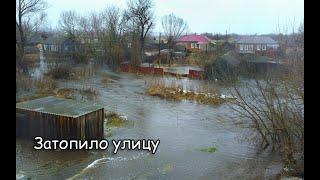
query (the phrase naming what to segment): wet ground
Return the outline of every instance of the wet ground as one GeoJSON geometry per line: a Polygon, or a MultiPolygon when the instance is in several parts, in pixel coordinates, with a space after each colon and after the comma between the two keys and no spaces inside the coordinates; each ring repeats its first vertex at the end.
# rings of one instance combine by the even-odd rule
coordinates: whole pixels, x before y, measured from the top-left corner
{"type": "MultiPolygon", "coordinates": [[[[263,154],[257,155],[255,148],[241,138],[247,134],[244,130],[234,125],[230,119],[231,110],[228,105],[215,106],[199,104],[195,102],[185,101],[170,101],[145,95],[146,82],[153,77],[122,73],[114,73],[105,69],[86,82],[64,81],[59,82],[59,87],[65,87],[70,88],[87,86],[95,89],[99,94],[97,100],[104,105],[106,110],[115,111],[126,116],[130,122],[127,126],[120,128],[111,128],[111,136],[107,139],[160,139],[160,144],[156,153],[152,154],[147,151],[120,151],[114,155],[111,149],[104,151],[37,151],[32,149],[32,142],[17,139],[16,146],[16,171],[17,179],[29,178],[34,179],[160,179],[258,179],[275,174],[279,169],[278,158],[263,154]],[[109,75],[116,82],[101,84],[101,73],[109,75]],[[217,147],[217,151],[212,153],[200,151],[202,148],[217,147]]],[[[196,85],[204,82],[183,78],[177,81],[187,84],[196,85]]]]}

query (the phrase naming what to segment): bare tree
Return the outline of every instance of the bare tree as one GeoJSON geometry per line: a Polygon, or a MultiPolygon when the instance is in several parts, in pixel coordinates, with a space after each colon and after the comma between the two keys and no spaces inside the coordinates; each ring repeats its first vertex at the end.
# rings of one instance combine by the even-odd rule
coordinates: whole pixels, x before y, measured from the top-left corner
{"type": "Polygon", "coordinates": [[[119,65],[123,55],[123,49],[122,38],[123,28],[122,26],[123,22],[121,17],[121,13],[120,9],[114,6],[109,6],[102,12],[102,16],[104,27],[104,31],[107,36],[104,39],[104,48],[108,65],[113,69],[117,68],[119,65]]]}
{"type": "Polygon", "coordinates": [[[162,19],[162,27],[166,36],[168,37],[168,42],[172,43],[180,38],[183,33],[187,31],[188,26],[186,20],[185,22],[182,18],[175,16],[172,12],[171,14],[163,16],[162,19]]]}
{"type": "MultiPolygon", "coordinates": [[[[168,41],[169,49],[173,49],[175,41],[176,41],[180,38],[183,33],[187,31],[188,26],[186,20],[185,22],[182,18],[175,16],[172,12],[171,14],[163,16],[162,19],[162,27],[164,31],[165,35],[168,39],[168,41]]],[[[171,62],[172,54],[171,50],[170,52],[170,55],[169,62],[171,62]]]]}
{"type": "Polygon", "coordinates": [[[128,8],[125,14],[125,16],[126,20],[131,22],[132,23],[132,27],[134,32],[138,32],[139,36],[140,50],[140,55],[142,60],[143,56],[145,40],[145,39],[150,29],[153,27],[154,23],[153,5],[153,1],[151,0],[129,0],[128,3],[128,8]]]}
{"type": "MultiPolygon", "coordinates": [[[[45,1],[41,0],[16,0],[16,27],[19,34],[18,39],[16,39],[16,40],[21,57],[21,61],[23,59],[24,49],[24,47],[27,39],[26,35],[29,33],[26,33],[26,28],[29,30],[33,29],[32,25],[33,26],[38,26],[40,21],[35,21],[38,23],[31,23],[31,21],[32,15],[37,14],[42,11],[46,9],[47,5],[45,1]]],[[[42,14],[40,17],[44,17],[42,14]]]]}
{"type": "Polygon", "coordinates": [[[60,16],[59,25],[60,25],[62,30],[68,37],[69,38],[75,40],[77,31],[78,29],[79,21],[80,17],[78,15],[75,11],[64,11],[66,12],[62,12],[60,16]]]}
{"type": "Polygon", "coordinates": [[[111,39],[109,39],[114,41],[119,39],[118,38],[121,36],[122,31],[121,22],[121,13],[120,9],[114,6],[110,6],[106,8],[106,9],[102,14],[102,16],[104,24],[104,30],[107,32],[111,39]]]}

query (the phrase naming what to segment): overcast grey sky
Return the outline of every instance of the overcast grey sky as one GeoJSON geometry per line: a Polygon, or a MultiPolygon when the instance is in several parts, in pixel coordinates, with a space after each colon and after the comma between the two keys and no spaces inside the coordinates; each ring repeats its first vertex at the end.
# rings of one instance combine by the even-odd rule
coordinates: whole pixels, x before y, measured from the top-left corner
{"type": "MultiPolygon", "coordinates": [[[[291,30],[294,23],[297,27],[304,18],[304,0],[154,0],[155,7],[156,25],[154,31],[158,32],[162,30],[161,25],[161,17],[172,12],[186,20],[188,23],[190,31],[200,33],[204,32],[221,33],[225,33],[225,31],[242,34],[261,34],[278,32],[279,26],[282,33],[287,30],[291,32],[291,30]]],[[[57,26],[60,13],[67,10],[74,10],[81,14],[85,14],[89,12],[97,12],[103,9],[109,5],[115,5],[122,9],[126,8],[126,0],[48,0],[49,7],[46,11],[48,15],[48,22],[53,28],[57,26]]]]}

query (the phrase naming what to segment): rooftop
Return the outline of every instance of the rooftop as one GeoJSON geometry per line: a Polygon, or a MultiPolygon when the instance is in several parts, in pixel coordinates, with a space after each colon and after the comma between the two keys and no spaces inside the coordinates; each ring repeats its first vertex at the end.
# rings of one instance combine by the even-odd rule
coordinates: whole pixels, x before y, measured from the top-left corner
{"type": "Polygon", "coordinates": [[[98,110],[104,108],[102,105],[95,104],[86,102],[82,102],[68,99],[59,98],[51,96],[41,98],[29,101],[21,102],[16,104],[16,109],[19,109],[32,111],[44,113],[49,114],[71,117],[75,118],[81,116],[98,110]]]}
{"type": "Polygon", "coordinates": [[[193,42],[204,43],[211,42],[211,40],[207,37],[203,35],[186,35],[182,37],[177,41],[180,42],[193,42]]]}
{"type": "Polygon", "coordinates": [[[271,38],[266,36],[243,36],[241,37],[235,42],[240,43],[257,44],[277,44],[277,42],[271,38]]]}

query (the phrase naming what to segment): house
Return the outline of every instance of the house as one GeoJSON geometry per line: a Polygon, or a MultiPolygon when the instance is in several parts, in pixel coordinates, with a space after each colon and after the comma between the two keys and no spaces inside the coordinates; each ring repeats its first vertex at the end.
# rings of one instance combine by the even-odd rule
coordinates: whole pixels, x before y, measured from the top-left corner
{"type": "Polygon", "coordinates": [[[256,54],[269,56],[273,56],[276,51],[278,50],[279,46],[278,42],[277,42],[271,38],[266,36],[241,36],[235,43],[236,50],[238,53],[247,54],[256,54]]]}
{"type": "Polygon", "coordinates": [[[64,52],[73,52],[77,50],[80,43],[77,43],[76,41],[58,34],[56,33],[38,33],[34,35],[33,35],[28,42],[28,45],[38,47],[38,49],[42,49],[45,53],[64,52]]]}
{"type": "Polygon", "coordinates": [[[80,49],[80,47],[76,41],[69,38],[64,38],[61,43],[60,45],[61,47],[62,52],[75,52],[80,49]]]}
{"type": "Polygon", "coordinates": [[[47,53],[52,52],[58,52],[59,50],[58,42],[58,38],[56,34],[50,33],[37,33],[39,34],[34,34],[30,39],[27,44],[32,47],[37,47],[39,51],[41,48],[43,51],[47,53]]]}
{"type": "Polygon", "coordinates": [[[196,49],[204,51],[210,50],[211,48],[211,41],[208,37],[203,35],[198,35],[194,34],[192,35],[186,35],[181,37],[177,42],[178,45],[184,45],[186,50],[191,50],[191,51],[196,49]]]}
{"type": "Polygon", "coordinates": [[[49,53],[54,53],[59,52],[58,37],[56,34],[49,34],[44,36],[43,37],[43,48],[44,52],[49,53]]]}

